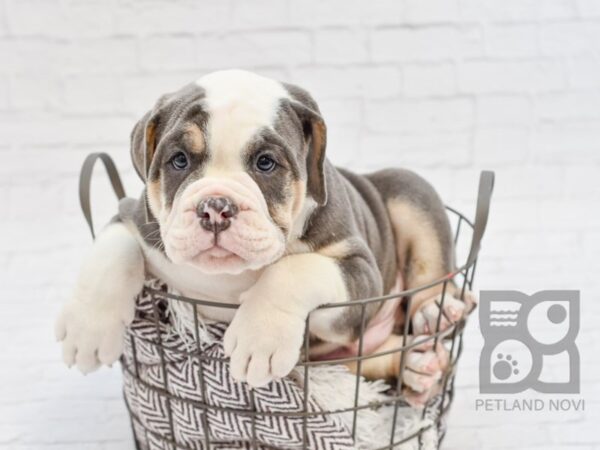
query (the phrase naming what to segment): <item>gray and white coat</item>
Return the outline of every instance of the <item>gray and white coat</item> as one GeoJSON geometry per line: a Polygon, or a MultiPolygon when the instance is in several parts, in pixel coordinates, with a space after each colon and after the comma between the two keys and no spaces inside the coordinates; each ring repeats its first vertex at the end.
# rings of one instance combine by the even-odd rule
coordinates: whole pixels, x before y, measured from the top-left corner
{"type": "MultiPolygon", "coordinates": [[[[449,224],[442,202],[431,186],[419,176],[404,169],[388,169],[362,176],[335,167],[326,159],[326,126],[316,103],[304,89],[239,70],[213,72],[173,93],[164,95],[133,129],[131,144],[133,164],[146,185],[140,200],[128,199],[121,203],[119,216],[102,231],[85,261],[72,298],[66,304],[55,326],[58,339],[62,340],[64,361],[86,372],[115,361],[121,353],[123,332],[133,318],[134,300],[147,273],[159,277],[182,295],[239,304],[237,311],[201,307],[204,318],[230,322],[224,341],[225,352],[231,357],[231,373],[236,378],[257,387],[289,373],[298,360],[307,316],[320,305],[388,294],[395,288],[412,288],[436,279],[454,270],[454,252],[449,224]]],[[[359,307],[318,310],[311,314],[310,328],[313,356],[323,355],[356,341],[361,324],[359,307]]],[[[429,334],[438,318],[439,287],[415,294],[410,311],[392,311],[397,325],[411,319],[413,335],[429,334]]],[[[444,362],[439,353],[427,347],[410,355],[405,383],[418,394],[428,391],[434,383],[444,362]]],[[[363,374],[372,378],[397,376],[397,356],[376,358],[363,366],[363,374]]],[[[466,313],[465,303],[451,297],[445,301],[443,328],[466,313]]],[[[375,336],[374,351],[397,344],[397,335],[375,336]]],[[[368,323],[379,312],[380,304],[372,303],[365,314],[368,323]]]]}

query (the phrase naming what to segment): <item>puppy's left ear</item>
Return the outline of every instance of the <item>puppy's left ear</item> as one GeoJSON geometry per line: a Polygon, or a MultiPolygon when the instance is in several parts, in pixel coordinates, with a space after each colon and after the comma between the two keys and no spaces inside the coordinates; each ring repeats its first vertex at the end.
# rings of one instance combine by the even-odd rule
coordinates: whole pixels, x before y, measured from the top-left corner
{"type": "Polygon", "coordinates": [[[150,166],[156,147],[156,135],[157,117],[154,110],[148,112],[137,122],[132,131],[131,136],[131,158],[138,176],[146,183],[150,166]]]}
{"type": "Polygon", "coordinates": [[[153,108],[145,114],[135,125],[131,133],[131,157],[135,168],[142,181],[146,182],[149,175],[150,167],[155,154],[159,139],[158,132],[159,123],[161,115],[161,111],[170,97],[170,94],[161,96],[153,108]]]}
{"type": "Polygon", "coordinates": [[[290,103],[301,122],[305,145],[307,146],[306,162],[307,176],[307,186],[308,192],[318,204],[322,206],[326,204],[327,198],[326,182],[324,168],[327,134],[326,126],[315,100],[304,90],[296,86],[288,84],[283,84],[289,93],[291,98],[290,103]]]}

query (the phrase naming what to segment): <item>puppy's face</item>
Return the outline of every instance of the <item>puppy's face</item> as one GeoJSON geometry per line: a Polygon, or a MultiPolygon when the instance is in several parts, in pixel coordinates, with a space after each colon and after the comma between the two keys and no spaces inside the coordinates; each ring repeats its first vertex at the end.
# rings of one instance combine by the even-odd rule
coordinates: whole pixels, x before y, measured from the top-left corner
{"type": "Polygon", "coordinates": [[[206,273],[239,273],[248,269],[258,269],[282,257],[288,243],[301,233],[307,210],[326,201],[323,167],[325,148],[325,126],[312,99],[303,90],[243,71],[224,71],[210,74],[174,93],[162,97],[154,108],[139,121],[132,134],[132,157],[137,171],[146,182],[149,209],[158,222],[166,255],[174,264],[191,264],[206,273]]]}

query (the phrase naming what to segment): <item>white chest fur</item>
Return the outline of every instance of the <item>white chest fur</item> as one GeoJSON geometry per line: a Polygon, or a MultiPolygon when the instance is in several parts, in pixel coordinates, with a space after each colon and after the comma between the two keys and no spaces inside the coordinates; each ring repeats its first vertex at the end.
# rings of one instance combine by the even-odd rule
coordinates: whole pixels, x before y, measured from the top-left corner
{"type": "MultiPolygon", "coordinates": [[[[184,296],[204,300],[235,304],[239,303],[239,296],[256,283],[262,271],[246,271],[240,274],[206,274],[191,266],[172,264],[159,250],[143,245],[148,272],[164,281],[174,290],[184,296]]],[[[235,309],[218,308],[206,306],[198,306],[198,311],[206,318],[219,321],[232,321],[235,309]]]]}

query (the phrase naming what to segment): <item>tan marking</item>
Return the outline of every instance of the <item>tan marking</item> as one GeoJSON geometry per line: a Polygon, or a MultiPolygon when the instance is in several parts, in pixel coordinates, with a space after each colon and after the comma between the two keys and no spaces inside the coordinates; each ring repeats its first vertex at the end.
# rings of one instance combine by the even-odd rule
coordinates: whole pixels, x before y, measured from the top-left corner
{"type": "MultiPolygon", "coordinates": [[[[401,351],[394,351],[394,352],[376,357],[363,360],[361,366],[361,375],[370,380],[381,379],[389,379],[398,376],[400,367],[401,351]]],[[[374,354],[379,353],[383,353],[404,347],[403,337],[392,334],[388,338],[382,345],[372,352],[374,354]]],[[[356,374],[358,370],[358,361],[352,361],[345,364],[352,373],[356,374]]]]}
{"type": "Polygon", "coordinates": [[[143,172],[144,179],[147,179],[149,170],[156,148],[156,124],[155,120],[151,119],[147,123],[145,127],[145,145],[143,158],[144,168],[144,174],[143,172]]]}
{"type": "Polygon", "coordinates": [[[308,154],[308,165],[307,169],[308,173],[308,182],[310,186],[310,190],[317,195],[317,201],[320,202],[326,197],[326,192],[323,188],[324,178],[323,169],[323,162],[326,145],[326,128],[325,123],[321,120],[312,120],[312,142],[308,154]]]}
{"type": "MultiPolygon", "coordinates": [[[[289,236],[293,219],[293,203],[294,199],[293,195],[289,195],[291,190],[289,186],[285,189],[284,195],[285,193],[287,200],[285,203],[269,206],[269,212],[272,219],[278,226],[283,227],[288,230],[288,236],[289,236]]],[[[262,192],[260,194],[264,196],[262,192]]]]}
{"type": "MultiPolygon", "coordinates": [[[[443,255],[438,236],[433,224],[424,213],[409,202],[394,199],[389,201],[387,205],[392,224],[395,237],[397,255],[400,273],[404,276],[405,289],[409,289],[427,284],[446,275],[444,270],[443,255]],[[405,260],[410,253],[410,261],[405,260]],[[409,267],[408,275],[405,271],[409,267]]],[[[427,300],[440,293],[443,288],[441,284],[428,289],[421,291],[414,295],[412,299],[410,316],[427,300]]],[[[449,283],[447,289],[448,295],[453,287],[449,283]]]]}
{"type": "Polygon", "coordinates": [[[306,185],[304,180],[295,181],[293,185],[294,196],[295,196],[292,209],[292,221],[290,229],[289,238],[286,248],[286,253],[288,254],[313,252],[313,250],[310,244],[299,239],[302,235],[307,221],[310,217],[317,205],[313,198],[306,198],[306,185]]]}
{"type": "Polygon", "coordinates": [[[303,229],[306,218],[302,213],[302,210],[305,203],[306,187],[303,181],[293,181],[289,190],[293,193],[285,204],[278,206],[272,208],[272,217],[275,222],[281,226],[284,226],[288,231],[288,235],[291,242],[297,238],[303,229]],[[303,223],[296,223],[301,221],[303,223]]]}
{"type": "Polygon", "coordinates": [[[293,196],[293,200],[291,208],[291,212],[292,220],[295,221],[298,219],[303,207],[305,202],[306,192],[306,186],[304,181],[300,180],[293,182],[292,186],[293,196]]]}
{"type": "Polygon", "coordinates": [[[319,254],[335,259],[341,259],[348,255],[351,251],[351,246],[347,240],[343,240],[332,244],[330,244],[316,251],[319,254]]]}
{"type": "Polygon", "coordinates": [[[289,230],[289,228],[291,221],[291,215],[289,209],[289,203],[284,205],[272,206],[270,209],[271,217],[276,224],[289,230]]]}
{"type": "Polygon", "coordinates": [[[147,197],[150,210],[155,217],[159,218],[161,215],[163,204],[161,190],[161,183],[160,178],[158,180],[148,181],[147,186],[147,197]]]}
{"type": "Polygon", "coordinates": [[[195,124],[188,124],[185,128],[185,132],[184,141],[188,149],[192,152],[199,154],[205,151],[205,140],[204,135],[201,129],[195,124]]]}

